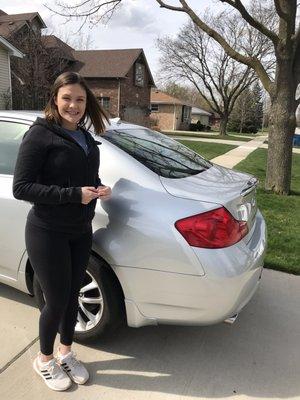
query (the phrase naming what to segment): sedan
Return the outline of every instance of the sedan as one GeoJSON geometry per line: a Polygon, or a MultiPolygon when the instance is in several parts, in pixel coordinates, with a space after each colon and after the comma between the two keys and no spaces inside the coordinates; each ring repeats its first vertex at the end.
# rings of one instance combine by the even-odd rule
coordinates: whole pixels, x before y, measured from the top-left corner
{"type": "MultiPolygon", "coordinates": [[[[129,124],[118,120],[112,120],[106,131],[99,139],[100,159],[99,174],[103,183],[112,188],[112,195],[108,200],[98,201],[93,222],[93,244],[84,282],[80,292],[75,338],[80,340],[109,333],[123,322],[132,327],[165,324],[188,325],[209,325],[224,321],[233,322],[237,315],[253,296],[260,283],[266,246],[266,229],[264,219],[256,206],[256,177],[219,166],[205,159],[187,147],[165,135],[141,126],[129,124]]],[[[26,251],[24,233],[27,214],[31,206],[28,202],[15,200],[12,193],[13,173],[19,146],[23,136],[40,112],[0,111],[0,281],[35,297],[39,308],[43,308],[45,301],[40,285],[32,267],[26,251]]]]}

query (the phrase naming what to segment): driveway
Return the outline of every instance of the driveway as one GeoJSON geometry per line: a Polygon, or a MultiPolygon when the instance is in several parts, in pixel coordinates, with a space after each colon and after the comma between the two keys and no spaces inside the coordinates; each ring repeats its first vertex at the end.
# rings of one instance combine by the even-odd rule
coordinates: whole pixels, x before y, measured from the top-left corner
{"type": "Polygon", "coordinates": [[[233,325],[222,324],[206,327],[184,327],[172,326],[146,327],[137,329],[125,327],[109,339],[90,342],[84,346],[76,343],[74,347],[80,357],[86,364],[91,373],[91,380],[85,385],[80,387],[74,384],[67,392],[51,392],[31,368],[32,360],[38,350],[39,342],[34,342],[37,332],[37,323],[38,311],[30,297],[0,284],[1,337],[2,347],[0,351],[3,371],[0,375],[0,391],[2,399],[17,400],[50,399],[95,400],[137,400],[234,399],[300,399],[300,277],[269,270],[264,270],[261,287],[233,325]],[[8,354],[12,358],[7,361],[8,354]]]}

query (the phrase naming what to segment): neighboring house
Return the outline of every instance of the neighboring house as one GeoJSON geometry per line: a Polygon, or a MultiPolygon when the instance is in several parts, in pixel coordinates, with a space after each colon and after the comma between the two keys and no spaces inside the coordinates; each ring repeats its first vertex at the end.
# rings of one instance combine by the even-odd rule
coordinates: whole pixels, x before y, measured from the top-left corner
{"type": "Polygon", "coordinates": [[[193,123],[197,123],[199,120],[201,124],[205,126],[209,126],[210,124],[210,118],[212,115],[212,114],[200,108],[194,107],[192,107],[191,116],[191,122],[193,123]]]}
{"type": "Polygon", "coordinates": [[[20,40],[25,36],[27,36],[29,31],[33,31],[37,35],[41,35],[41,29],[46,28],[45,23],[37,12],[32,13],[12,14],[8,14],[1,10],[0,11],[0,35],[7,39],[20,40]]]}
{"type": "Polygon", "coordinates": [[[178,99],[169,95],[158,90],[152,90],[151,95],[151,115],[152,125],[156,126],[162,130],[188,130],[191,122],[191,112],[192,106],[186,102],[178,99]]]}
{"type": "Polygon", "coordinates": [[[47,82],[43,68],[44,62],[47,58],[42,47],[41,40],[41,30],[47,27],[37,12],[32,13],[12,14],[8,14],[0,9],[0,34],[2,36],[26,55],[22,60],[14,57],[11,58],[12,90],[13,88],[13,109],[23,109],[38,108],[44,103],[46,95],[47,82]]]}
{"type": "Polygon", "coordinates": [[[10,61],[10,57],[13,56],[22,58],[24,55],[15,47],[11,44],[4,38],[0,35],[0,109],[7,109],[11,108],[12,100],[12,93],[11,76],[10,61]]]}
{"type": "Polygon", "coordinates": [[[69,68],[73,65],[76,60],[73,54],[75,50],[70,46],[54,35],[42,35],[41,38],[42,43],[45,48],[51,51],[53,61],[57,62],[59,59],[59,66],[55,65],[55,68],[53,65],[53,69],[64,70],[69,68]]]}
{"type": "Polygon", "coordinates": [[[99,100],[99,101],[112,117],[119,117],[125,121],[146,125],[149,124],[151,86],[155,86],[153,78],[144,53],[142,49],[121,49],[119,50],[96,50],[74,51],[73,54],[76,61],[70,68],[80,73],[86,80],[89,86],[99,100]]]}
{"type": "Polygon", "coordinates": [[[50,85],[61,72],[72,70],[79,72],[85,79],[99,101],[112,117],[118,117],[129,122],[149,125],[151,87],[155,86],[153,78],[144,53],[142,49],[102,50],[91,50],[77,51],[53,35],[41,35],[41,30],[46,26],[38,13],[17,14],[9,15],[0,10],[0,30],[7,39],[12,38],[14,44],[26,54],[26,59],[23,64],[16,61],[12,64],[13,78],[14,108],[26,109],[35,108],[40,109],[44,107],[49,94],[50,85]]]}
{"type": "Polygon", "coordinates": [[[201,124],[207,126],[218,129],[220,125],[220,116],[216,113],[212,111],[210,112],[204,110],[197,107],[193,107],[192,110],[192,122],[196,124],[199,119],[201,123],[201,124]]]}

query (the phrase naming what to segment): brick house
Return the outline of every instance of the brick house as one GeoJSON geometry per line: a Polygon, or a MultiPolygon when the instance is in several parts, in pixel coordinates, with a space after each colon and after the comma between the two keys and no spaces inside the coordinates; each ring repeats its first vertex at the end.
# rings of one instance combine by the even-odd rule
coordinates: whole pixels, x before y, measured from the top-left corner
{"type": "Polygon", "coordinates": [[[47,27],[37,11],[33,13],[11,14],[9,15],[0,9],[0,34],[13,45],[24,53],[25,57],[21,59],[15,57],[11,57],[11,66],[13,101],[13,109],[27,109],[38,108],[44,104],[46,97],[48,84],[42,67],[44,63],[48,58],[44,51],[41,42],[41,30],[47,27]]]}
{"type": "Polygon", "coordinates": [[[191,112],[192,106],[186,102],[169,95],[158,90],[152,90],[151,95],[151,115],[150,117],[152,126],[155,126],[162,130],[188,130],[191,122],[191,112]]]}
{"type": "Polygon", "coordinates": [[[119,117],[123,120],[144,125],[149,125],[150,101],[151,87],[155,85],[153,78],[144,53],[142,49],[122,49],[118,50],[96,50],[74,51],[73,54],[76,61],[70,68],[80,73],[86,80],[92,90],[103,106],[109,113],[113,117],[119,117]]]}
{"type": "Polygon", "coordinates": [[[201,124],[205,126],[209,126],[210,124],[210,117],[212,114],[198,107],[192,107],[191,118],[191,122],[193,123],[197,123],[199,120],[201,124]]]}
{"type": "Polygon", "coordinates": [[[15,94],[14,108],[26,109],[35,108],[42,109],[48,97],[50,84],[52,84],[57,75],[66,70],[74,70],[84,76],[88,84],[100,102],[112,117],[118,117],[129,122],[149,125],[150,103],[151,86],[155,86],[153,78],[144,53],[142,49],[102,50],[94,50],[76,51],[54,35],[42,35],[41,30],[47,27],[38,13],[17,14],[9,15],[0,9],[0,34],[7,38],[13,38],[13,43],[27,55],[26,62],[29,64],[25,67],[15,59],[12,65],[13,83],[16,87],[15,94]],[[31,70],[31,77],[27,72],[31,70]],[[29,44],[31,48],[27,51],[29,44]],[[35,65],[35,68],[28,68],[35,65]]]}
{"type": "Polygon", "coordinates": [[[3,10],[0,10],[0,35],[8,39],[15,40],[18,36],[20,40],[24,35],[26,36],[29,31],[33,31],[37,35],[41,35],[41,29],[46,28],[45,23],[37,12],[32,13],[10,14],[5,13],[3,10]]]}

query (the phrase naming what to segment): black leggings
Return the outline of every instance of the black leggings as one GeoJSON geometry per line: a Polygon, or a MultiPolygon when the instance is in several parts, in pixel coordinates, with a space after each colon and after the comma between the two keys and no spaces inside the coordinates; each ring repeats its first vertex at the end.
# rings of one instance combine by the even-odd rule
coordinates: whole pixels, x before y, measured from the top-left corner
{"type": "Polygon", "coordinates": [[[30,262],[42,288],[46,301],[45,305],[41,312],[39,323],[39,329],[41,352],[46,355],[52,355],[55,338],[58,331],[60,332],[60,342],[65,345],[71,345],[72,343],[77,318],[78,306],[78,297],[81,286],[83,282],[92,244],[92,228],[86,233],[65,233],[48,230],[37,226],[27,222],[25,232],[26,246],[30,262]]]}

